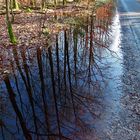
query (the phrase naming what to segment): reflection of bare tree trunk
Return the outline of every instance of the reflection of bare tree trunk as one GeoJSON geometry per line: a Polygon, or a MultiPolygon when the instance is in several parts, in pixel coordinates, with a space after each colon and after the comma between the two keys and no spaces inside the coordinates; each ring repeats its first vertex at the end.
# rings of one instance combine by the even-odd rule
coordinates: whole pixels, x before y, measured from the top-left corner
{"type": "Polygon", "coordinates": [[[23,64],[23,65],[27,79],[28,86],[27,87],[27,88],[29,99],[31,106],[33,114],[33,119],[35,127],[35,131],[37,135],[37,140],[38,138],[38,131],[37,122],[37,118],[35,113],[35,109],[33,99],[32,87],[31,86],[29,73],[28,68],[28,64],[27,66],[25,53],[22,49],[21,56],[22,54],[23,64]]]}
{"type": "Polygon", "coordinates": [[[11,66],[13,71],[13,75],[15,79],[15,83],[17,91],[19,96],[21,109],[21,110],[23,114],[23,103],[21,93],[19,87],[17,78],[15,74],[14,67],[12,61],[11,62],[11,66]]]}
{"type": "Polygon", "coordinates": [[[66,55],[68,68],[68,72],[69,80],[70,90],[72,102],[72,104],[75,116],[76,116],[75,106],[74,101],[73,92],[72,94],[72,89],[71,76],[70,64],[69,60],[69,56],[68,43],[67,35],[66,30],[64,35],[65,37],[65,43],[66,55]]]}
{"type": "Polygon", "coordinates": [[[109,38],[109,35],[107,31],[106,30],[108,29],[109,25],[109,20],[110,22],[109,16],[106,20],[105,25],[105,30],[106,28],[105,33],[106,31],[105,38],[105,46],[107,46],[107,42],[109,38]]]}
{"type": "MultiPolygon", "coordinates": [[[[93,60],[93,17],[91,17],[91,21],[90,34],[90,43],[89,56],[89,73],[88,74],[89,82],[91,82],[91,63],[93,60]]],[[[89,83],[89,85],[90,85],[90,84],[89,83]]]]}
{"type": "Polygon", "coordinates": [[[68,71],[69,81],[70,88],[70,92],[72,92],[71,79],[71,73],[70,69],[69,56],[68,45],[67,34],[65,30],[65,44],[66,54],[66,58],[68,67],[68,71]]]}
{"type": "MultiPolygon", "coordinates": [[[[33,119],[34,121],[36,134],[38,134],[38,131],[36,118],[34,106],[32,94],[31,86],[29,76],[28,69],[28,65],[27,67],[26,61],[25,52],[22,52],[23,63],[25,64],[23,64],[27,78],[27,82],[25,77],[20,66],[18,55],[18,53],[16,49],[17,48],[13,48],[13,53],[16,64],[18,69],[23,81],[24,81],[24,82],[28,95],[32,110],[33,114],[33,119]]],[[[37,136],[38,138],[38,135],[37,136]]]]}
{"type": "Polygon", "coordinates": [[[60,121],[58,109],[57,100],[55,86],[54,74],[53,65],[53,61],[52,57],[51,46],[48,50],[49,56],[50,65],[51,71],[51,78],[53,91],[53,95],[55,106],[56,113],[57,123],[59,134],[59,140],[61,140],[61,132],[60,121]]]}
{"type": "MultiPolygon", "coordinates": [[[[85,45],[85,47],[88,48],[88,42],[89,36],[88,38],[89,34],[88,30],[89,26],[88,24],[89,20],[89,17],[87,17],[87,21],[86,32],[85,45]]],[[[88,49],[86,49],[86,50],[87,50],[88,49]]]]}
{"type": "Polygon", "coordinates": [[[74,38],[73,36],[74,42],[74,70],[75,82],[76,88],[77,86],[77,47],[78,43],[77,45],[78,41],[78,38],[77,33],[74,32],[73,34],[74,38]]]}
{"type": "MultiPolygon", "coordinates": [[[[4,135],[3,124],[1,124],[1,133],[2,133],[2,140],[5,140],[5,135],[4,135]]],[[[2,122],[0,122],[0,123],[2,123],[2,122]]],[[[1,120],[0,120],[1,121],[1,120]]]]}
{"type": "Polygon", "coordinates": [[[66,95],[67,97],[66,92],[67,92],[66,85],[67,84],[66,81],[66,47],[65,46],[67,42],[66,41],[66,32],[64,32],[64,87],[65,101],[66,104],[66,95]]]}
{"type": "Polygon", "coordinates": [[[88,50],[88,46],[89,42],[88,43],[89,39],[89,17],[87,17],[87,19],[86,23],[87,23],[85,37],[85,48],[84,46],[83,51],[82,62],[84,63],[83,59],[84,61],[84,59],[87,55],[88,50]]]}
{"type": "Polygon", "coordinates": [[[32,138],[30,134],[28,128],[27,130],[26,123],[25,124],[24,119],[20,111],[16,102],[15,95],[15,94],[10,83],[9,77],[7,76],[4,81],[5,81],[6,86],[7,88],[7,92],[8,90],[10,100],[15,112],[18,117],[21,127],[23,131],[23,133],[25,137],[27,140],[31,140],[32,138]]]}
{"type": "MultiPolygon", "coordinates": [[[[101,40],[102,35],[101,37],[102,31],[101,33],[101,28],[99,28],[99,42],[103,42],[101,40]]],[[[99,27],[101,27],[102,22],[100,18],[99,23],[99,27]]]]}
{"type": "Polygon", "coordinates": [[[93,45],[93,41],[94,35],[93,37],[94,33],[94,28],[93,21],[93,17],[91,17],[91,23],[90,36],[90,56],[89,54],[90,58],[90,61],[94,60],[93,59],[93,48],[94,50],[93,45]]]}
{"type": "Polygon", "coordinates": [[[19,59],[18,61],[19,57],[18,59],[18,53],[16,49],[17,48],[13,48],[13,54],[17,67],[19,72],[21,76],[23,81],[24,81],[25,87],[27,87],[27,84],[26,79],[24,75],[20,66],[19,59]]]}
{"type": "Polygon", "coordinates": [[[56,35],[56,56],[57,62],[57,66],[58,80],[58,90],[60,95],[60,99],[61,97],[60,84],[60,70],[59,66],[60,68],[59,61],[59,54],[58,41],[58,35],[56,35]]]}
{"type": "MultiPolygon", "coordinates": [[[[50,133],[50,127],[48,115],[48,108],[47,104],[45,100],[45,86],[43,72],[43,68],[41,54],[41,50],[39,47],[37,50],[37,58],[38,64],[39,72],[41,83],[42,96],[43,104],[45,114],[45,118],[47,130],[48,135],[50,133]]],[[[50,139],[49,135],[48,138],[50,140],[50,139]]]]}

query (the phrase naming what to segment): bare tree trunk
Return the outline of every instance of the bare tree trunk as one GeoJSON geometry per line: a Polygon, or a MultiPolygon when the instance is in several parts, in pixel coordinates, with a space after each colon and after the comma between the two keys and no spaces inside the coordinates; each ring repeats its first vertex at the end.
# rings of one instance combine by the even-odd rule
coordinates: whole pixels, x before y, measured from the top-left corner
{"type": "Polygon", "coordinates": [[[46,0],[42,0],[41,5],[42,11],[46,6],[46,0]]]}
{"type": "Polygon", "coordinates": [[[17,0],[13,0],[12,3],[12,8],[18,10],[19,8],[18,1],[17,0]]]}
{"type": "Polygon", "coordinates": [[[54,0],[54,6],[56,9],[57,4],[57,0],[54,0]]]}
{"type": "Polygon", "coordinates": [[[11,43],[16,44],[17,42],[16,38],[13,32],[12,25],[10,20],[9,11],[9,0],[5,0],[6,4],[6,19],[8,32],[10,40],[11,43]]]}
{"type": "Polygon", "coordinates": [[[63,7],[66,3],[66,0],[63,0],[63,7]]]}

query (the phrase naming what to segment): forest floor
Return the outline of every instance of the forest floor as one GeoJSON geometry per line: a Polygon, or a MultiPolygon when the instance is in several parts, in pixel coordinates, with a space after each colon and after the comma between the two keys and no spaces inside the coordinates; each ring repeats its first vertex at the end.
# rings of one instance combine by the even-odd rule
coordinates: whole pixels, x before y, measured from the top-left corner
{"type": "MultiPolygon", "coordinates": [[[[93,7],[95,3],[93,3],[88,6],[84,4],[78,5],[71,4],[62,8],[62,6],[56,8],[47,9],[43,11],[37,10],[31,10],[15,11],[14,18],[14,22],[12,23],[13,29],[13,31],[17,40],[16,48],[17,47],[22,47],[27,48],[25,47],[31,48],[37,46],[42,46],[46,45],[48,46],[52,44],[55,36],[57,34],[62,30],[67,30],[75,26],[80,26],[83,24],[85,24],[84,21],[81,21],[81,18],[88,17],[92,15],[96,17],[97,21],[99,19],[103,19],[107,18],[112,15],[112,13],[113,3],[110,3],[102,4],[96,7],[96,11],[93,7]]],[[[9,38],[6,25],[5,14],[1,13],[0,16],[0,22],[1,20],[0,27],[0,62],[2,63],[0,69],[1,73],[2,73],[6,70],[7,70],[8,65],[7,63],[9,59],[9,55],[7,55],[7,49],[8,49],[12,48],[13,44],[11,44],[9,38]],[[4,55],[4,60],[3,58],[4,55]]]]}
{"type": "MultiPolygon", "coordinates": [[[[71,28],[70,27],[70,26],[74,26],[79,23],[75,19],[75,17],[85,17],[93,15],[97,18],[103,19],[108,17],[111,16],[112,4],[112,3],[103,4],[93,8],[96,5],[93,3],[91,3],[90,6],[84,5],[83,4],[79,5],[71,4],[67,6],[64,7],[60,6],[61,7],[47,9],[43,11],[37,10],[31,10],[29,9],[21,11],[15,11],[14,17],[13,28],[14,33],[18,41],[17,45],[23,45],[23,44],[28,46],[38,44],[38,39],[39,40],[43,40],[39,42],[44,44],[46,39],[46,35],[51,35],[52,37],[55,33],[56,34],[62,30],[71,28]]],[[[7,29],[5,17],[5,14],[0,14],[0,22],[1,20],[0,29],[0,41],[1,39],[0,45],[8,46],[9,44],[9,38],[7,33],[7,29]]]]}

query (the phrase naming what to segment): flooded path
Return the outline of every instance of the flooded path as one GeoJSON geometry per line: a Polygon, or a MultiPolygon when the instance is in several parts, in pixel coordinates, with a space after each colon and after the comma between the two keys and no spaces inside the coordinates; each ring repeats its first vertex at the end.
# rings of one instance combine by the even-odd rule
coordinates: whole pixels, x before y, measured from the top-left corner
{"type": "MultiPolygon", "coordinates": [[[[139,45],[140,41],[139,35],[140,35],[139,27],[140,11],[140,4],[138,1],[130,0],[122,1],[124,0],[119,0],[118,3],[118,12],[119,20],[115,22],[117,25],[117,22],[119,26],[118,26],[120,38],[119,45],[117,45],[120,51],[121,52],[117,55],[121,54],[121,60],[116,63],[114,65],[120,69],[116,69],[114,66],[112,71],[114,72],[110,75],[112,75],[117,72],[119,80],[113,81],[111,85],[111,90],[107,90],[109,91],[104,94],[110,94],[107,98],[107,105],[105,113],[102,117],[98,122],[97,124],[99,139],[104,140],[104,139],[111,140],[140,140],[140,84],[139,86],[140,80],[140,68],[139,70],[140,63],[140,59],[139,55],[140,51],[139,45]]],[[[106,101],[105,99],[103,102],[106,101]]]]}
{"type": "MultiPolygon", "coordinates": [[[[127,119],[129,114],[126,114],[127,110],[124,105],[124,100],[122,100],[125,94],[123,77],[127,74],[127,70],[125,71],[126,62],[124,57],[125,52],[122,45],[121,27],[120,18],[118,12],[114,12],[110,18],[96,17],[94,14],[90,16],[77,18],[72,20],[70,28],[62,30],[57,34],[51,36],[46,33],[47,37],[45,46],[13,46],[12,45],[7,48],[1,48],[0,61],[1,65],[0,98],[0,124],[1,140],[20,140],[24,139],[31,140],[63,140],[67,139],[72,140],[125,140],[132,134],[132,138],[139,140],[139,136],[137,132],[131,133],[128,135],[129,132],[128,127],[125,127],[127,119]]],[[[61,21],[61,17],[58,16],[56,20],[61,21]]]]}

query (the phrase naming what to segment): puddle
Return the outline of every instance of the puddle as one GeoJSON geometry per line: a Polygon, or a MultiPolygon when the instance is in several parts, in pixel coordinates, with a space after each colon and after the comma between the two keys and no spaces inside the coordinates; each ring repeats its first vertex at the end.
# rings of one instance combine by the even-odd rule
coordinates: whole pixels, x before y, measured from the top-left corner
{"type": "Polygon", "coordinates": [[[111,18],[102,19],[98,19],[94,16],[86,17],[79,19],[80,23],[85,23],[81,25],[77,24],[68,29],[62,30],[57,34],[51,35],[51,42],[46,41],[46,45],[42,46],[35,46],[30,47],[26,46],[19,47],[9,46],[9,48],[4,48],[2,54],[6,56],[0,56],[2,66],[1,70],[0,99],[0,108],[1,114],[0,119],[2,139],[21,139],[23,136],[27,139],[46,139],[50,140],[57,139],[61,140],[64,139],[89,140],[98,138],[97,131],[98,127],[96,126],[101,124],[106,127],[104,120],[111,119],[110,113],[116,113],[119,111],[113,109],[120,104],[115,100],[119,99],[116,89],[119,80],[118,78],[121,72],[120,64],[121,62],[121,53],[118,47],[120,33],[118,24],[118,14],[114,19],[114,23],[111,18]],[[105,110],[110,108],[110,111],[105,110]]]}

